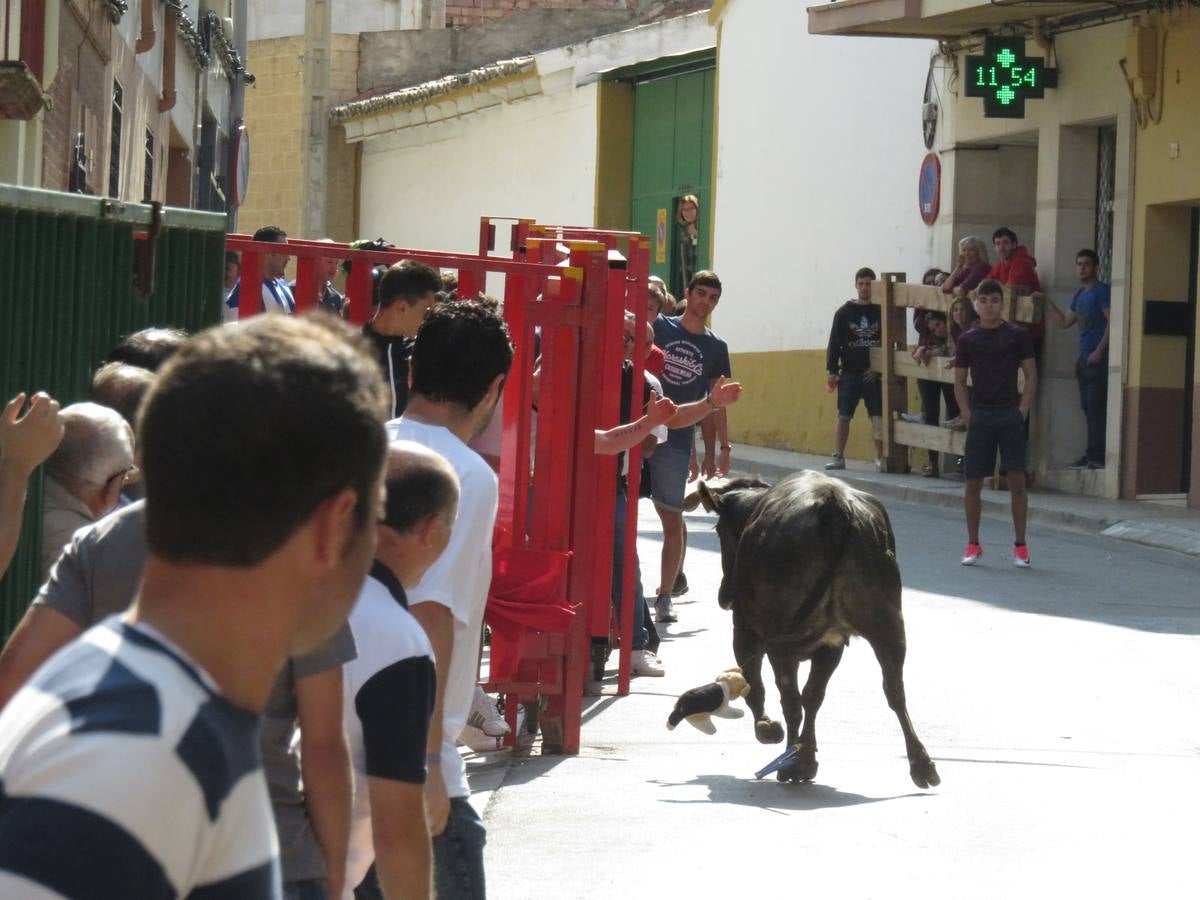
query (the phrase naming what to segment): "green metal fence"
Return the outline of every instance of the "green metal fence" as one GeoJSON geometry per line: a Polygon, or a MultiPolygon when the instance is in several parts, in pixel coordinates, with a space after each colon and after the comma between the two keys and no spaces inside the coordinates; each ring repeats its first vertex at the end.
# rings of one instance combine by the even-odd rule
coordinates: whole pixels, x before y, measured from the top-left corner
{"type": "MultiPolygon", "coordinates": [[[[155,211],[150,206],[0,185],[0,405],[20,392],[46,391],[64,405],[88,399],[91,375],[120,337],[149,326],[170,326],[195,331],[221,321],[225,215],[170,208],[163,208],[154,245],[153,291],[147,301],[134,286],[136,234],[150,231],[155,211]]],[[[10,634],[40,584],[42,477],[40,469],[30,481],[22,533],[16,556],[0,583],[0,638],[10,634]]]]}

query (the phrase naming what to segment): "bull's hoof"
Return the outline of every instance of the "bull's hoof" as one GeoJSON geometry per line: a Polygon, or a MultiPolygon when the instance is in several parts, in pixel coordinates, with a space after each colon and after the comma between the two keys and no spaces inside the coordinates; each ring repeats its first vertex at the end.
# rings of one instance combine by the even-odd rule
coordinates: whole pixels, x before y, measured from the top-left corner
{"type": "Polygon", "coordinates": [[[755,732],[757,740],[761,743],[768,744],[781,743],[784,739],[784,728],[780,723],[769,719],[761,719],[755,723],[755,732]]]}
{"type": "Polygon", "coordinates": [[[806,782],[814,779],[818,769],[818,763],[814,755],[809,755],[801,758],[779,770],[777,777],[780,782],[806,782]]]}
{"type": "Polygon", "coordinates": [[[927,758],[913,761],[910,767],[910,776],[917,787],[924,789],[940,785],[941,779],[932,760],[927,758]]]}

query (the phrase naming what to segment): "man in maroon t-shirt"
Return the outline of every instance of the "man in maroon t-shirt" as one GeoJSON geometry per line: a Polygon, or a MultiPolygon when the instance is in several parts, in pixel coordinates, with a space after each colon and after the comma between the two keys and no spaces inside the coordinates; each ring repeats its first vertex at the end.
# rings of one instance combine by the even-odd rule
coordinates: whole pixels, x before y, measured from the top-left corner
{"type": "Polygon", "coordinates": [[[979,536],[982,480],[993,471],[998,450],[1010,492],[1015,537],[1012,557],[1015,565],[1028,568],[1030,560],[1025,538],[1027,499],[1025,476],[1025,423],[1036,392],[1037,373],[1032,342],[1027,330],[1002,320],[1003,288],[996,280],[986,279],[977,288],[975,306],[980,318],[976,326],[960,336],[956,347],[955,390],[963,422],[968,426],[964,464],[964,502],[969,542],[961,564],[974,565],[983,554],[979,536]],[[1024,374],[1024,390],[1018,391],[1017,370],[1024,374]],[[968,371],[973,384],[969,395],[967,387],[968,371]]]}

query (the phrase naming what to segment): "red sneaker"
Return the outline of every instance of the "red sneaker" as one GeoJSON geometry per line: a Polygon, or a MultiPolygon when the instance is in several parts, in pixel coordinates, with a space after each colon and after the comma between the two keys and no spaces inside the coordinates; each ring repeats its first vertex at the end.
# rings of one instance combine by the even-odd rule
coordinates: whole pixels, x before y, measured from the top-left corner
{"type": "Polygon", "coordinates": [[[1031,561],[1027,545],[1014,545],[1012,555],[1014,565],[1018,567],[1027,568],[1031,566],[1031,561]]]}
{"type": "Polygon", "coordinates": [[[983,550],[981,545],[977,543],[969,543],[961,561],[961,565],[968,566],[975,565],[983,554],[983,550]]]}

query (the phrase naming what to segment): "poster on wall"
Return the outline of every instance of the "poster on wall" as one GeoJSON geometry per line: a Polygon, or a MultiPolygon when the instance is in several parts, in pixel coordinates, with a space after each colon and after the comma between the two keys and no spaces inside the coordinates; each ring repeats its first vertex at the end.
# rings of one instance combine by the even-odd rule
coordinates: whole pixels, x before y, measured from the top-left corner
{"type": "Polygon", "coordinates": [[[655,251],[655,263],[661,265],[667,262],[668,212],[667,208],[659,208],[656,212],[655,251]]]}

